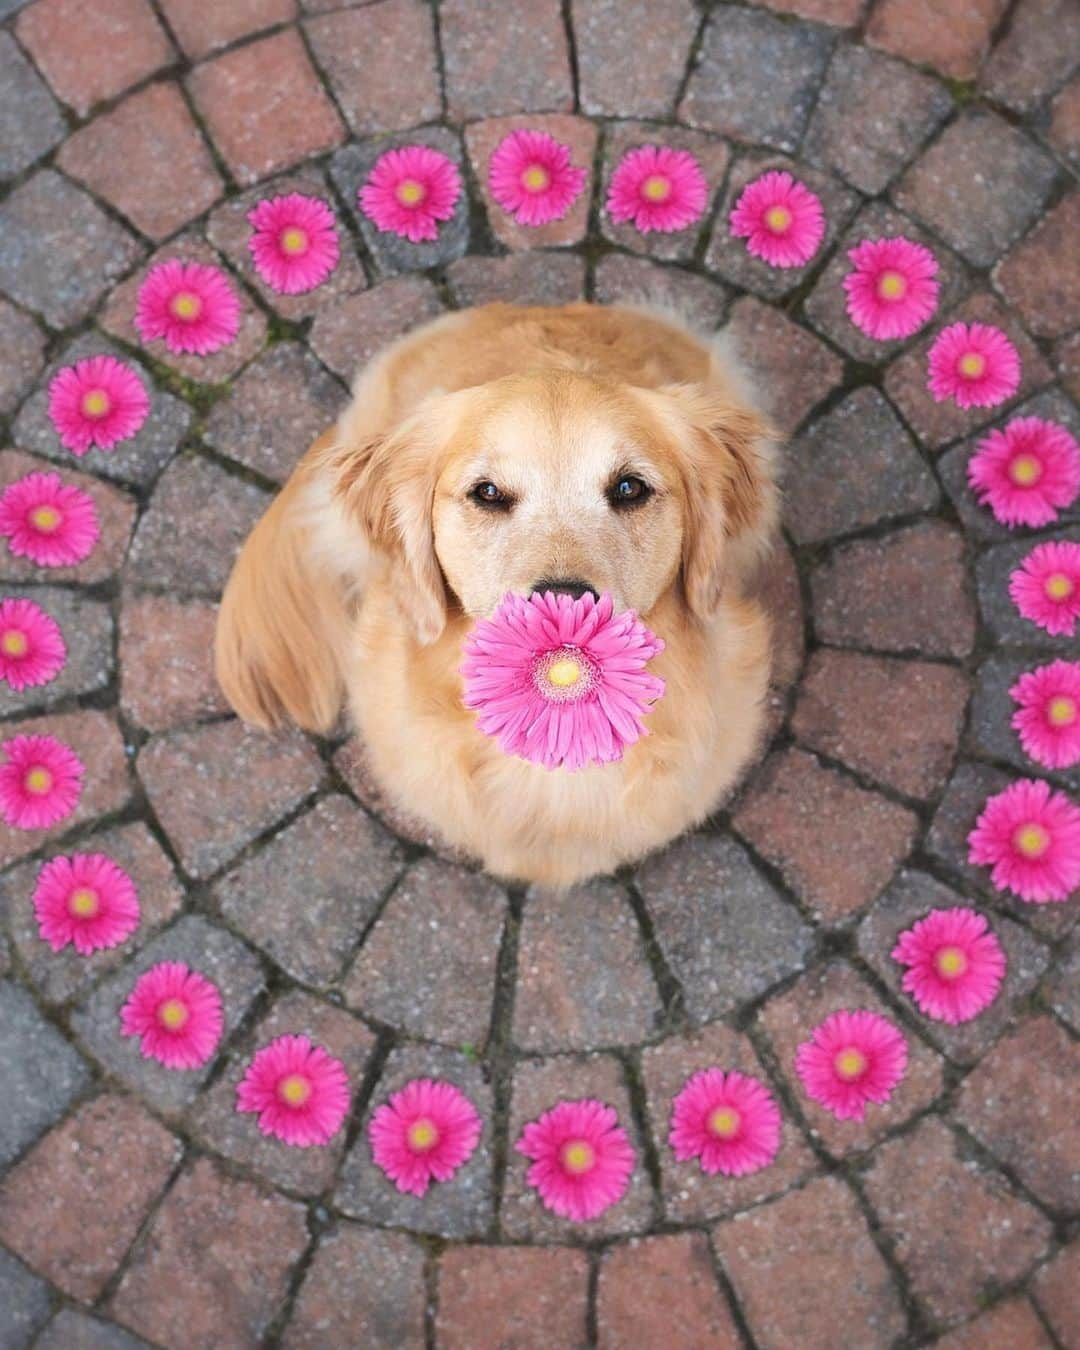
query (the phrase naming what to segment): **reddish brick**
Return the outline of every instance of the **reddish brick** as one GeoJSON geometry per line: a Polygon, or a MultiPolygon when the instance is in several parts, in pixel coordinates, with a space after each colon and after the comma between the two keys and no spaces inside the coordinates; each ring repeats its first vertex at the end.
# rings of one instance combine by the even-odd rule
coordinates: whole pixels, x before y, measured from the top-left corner
{"type": "Polygon", "coordinates": [[[370,290],[346,297],[318,315],[311,329],[310,343],[317,356],[335,373],[350,382],[359,370],[393,340],[441,313],[441,308],[435,288],[429,280],[419,277],[403,277],[385,281],[370,290]]]}
{"type": "Polygon", "coordinates": [[[1055,364],[1063,384],[1075,402],[1080,402],[1080,331],[1071,337],[1063,340],[1056,345],[1054,358],[1055,364]]]}
{"type": "Polygon", "coordinates": [[[424,1344],[425,1296],[424,1253],[421,1247],[406,1236],[345,1222],[320,1240],[317,1252],[303,1279],[292,1318],[281,1343],[288,1350],[335,1350],[349,1344],[361,1344],[369,1350],[400,1350],[424,1344]]]}
{"type": "Polygon", "coordinates": [[[1031,1294],[1063,1345],[1069,1345],[1076,1328],[1076,1292],[1080,1275],[1080,1241],[1074,1241],[1071,1245],[1060,1250],[1053,1260],[1041,1268],[1031,1283],[1031,1294]]]}
{"type": "Polygon", "coordinates": [[[936,1350],[991,1350],[994,1346],[1006,1347],[1010,1350],[1053,1350],[1053,1346],[1029,1301],[1020,1295],[998,1304],[988,1312],[934,1342],[936,1350]]]}
{"type": "Polygon", "coordinates": [[[150,731],[162,731],[190,721],[202,720],[229,711],[227,703],[216,682],[213,667],[213,644],[218,606],[202,601],[181,601],[168,596],[127,595],[121,612],[119,661],[121,673],[120,704],[125,716],[150,731]]]}
{"type": "Polygon", "coordinates": [[[591,123],[581,118],[564,115],[538,115],[528,114],[487,120],[472,124],[466,130],[466,144],[472,167],[487,209],[489,223],[496,238],[513,250],[568,245],[580,242],[586,235],[591,197],[592,168],[597,142],[597,131],[591,123]],[[588,171],[584,188],[574,203],[561,219],[542,226],[521,226],[494,201],[489,188],[489,165],[492,154],[506,137],[521,128],[546,133],[570,149],[572,164],[588,171]]]}
{"type": "Polygon", "coordinates": [[[97,1298],[115,1271],[182,1154],[180,1143],[131,1098],[106,1094],[83,1107],[44,1138],[8,1176],[0,1192],[0,1235],[29,1263],[73,1297],[89,1302],[97,1298]]]}
{"type": "Polygon", "coordinates": [[[836,1011],[865,1009],[896,1021],[892,1010],[881,1001],[869,983],[848,964],[835,960],[806,975],[791,989],[769,1001],[759,1017],[771,1039],[781,1070],[788,1080],[814,1137],[837,1158],[870,1149],[883,1136],[928,1107],[943,1089],[943,1059],[915,1037],[906,1036],[909,1058],[905,1075],[885,1104],[868,1104],[865,1121],[840,1120],[808,1097],[794,1068],[798,1046],[809,1039],[815,1027],[836,1011]]]}
{"type": "Polygon", "coordinates": [[[623,117],[631,116],[672,117],[675,103],[700,18],[692,0],[671,0],[660,7],[645,0],[573,0],[571,12],[576,50],[581,106],[586,113],[623,117]]]}
{"type": "Polygon", "coordinates": [[[1050,124],[1046,133],[1049,141],[1075,165],[1080,165],[1080,77],[1075,77],[1062,90],[1052,103],[1050,124]]]}
{"type": "Polygon", "coordinates": [[[684,1234],[633,1240],[625,1245],[608,1249],[602,1256],[597,1291],[597,1345],[608,1350],[634,1350],[643,1345],[663,1345],[673,1350],[696,1350],[705,1345],[721,1350],[738,1350],[742,1343],[727,1304],[717,1284],[707,1240],[701,1233],[684,1234]]]}
{"type": "Polygon", "coordinates": [[[157,241],[164,238],[207,209],[221,195],[223,184],[177,85],[163,82],[141,90],[66,140],[56,159],[62,168],[124,214],[139,229],[157,241]]]}
{"type": "Polygon", "coordinates": [[[190,89],[212,137],[236,180],[246,186],[341,143],[345,130],[311,63],[298,33],[290,29],[239,48],[197,67],[188,78],[190,89]]]}
{"type": "Polygon", "coordinates": [[[6,414],[13,411],[30,388],[43,366],[46,341],[45,335],[32,318],[0,298],[0,413],[6,414]]]}
{"type": "Polygon", "coordinates": [[[881,1221],[894,1240],[897,1258],[909,1275],[915,1295],[940,1323],[954,1322],[974,1314],[980,1308],[987,1286],[1008,1284],[1020,1278],[1046,1250],[1052,1232],[1049,1222],[1034,1208],[1011,1193],[1000,1177],[983,1170],[959,1154],[956,1138],[940,1119],[928,1116],[912,1133],[878,1147],[863,1180],[867,1194],[881,1221]]]}
{"type": "Polygon", "coordinates": [[[187,872],[201,879],[216,871],[246,844],[294,808],[315,788],[322,774],[321,762],[304,737],[295,731],[268,737],[233,721],[167,733],[152,739],[140,752],[138,770],[151,801],[187,872]]]}
{"type": "Polygon", "coordinates": [[[979,79],[980,91],[1020,113],[1029,113],[1067,77],[1080,59],[1080,12],[1070,0],[1022,0],[1012,14],[1007,34],[997,46],[984,66],[979,79]]]}
{"type": "Polygon", "coordinates": [[[404,129],[437,119],[442,111],[431,8],[420,0],[386,0],[360,10],[344,10],[308,21],[304,25],[315,57],[325,74],[353,133],[360,136],[404,129]]]}
{"type": "Polygon", "coordinates": [[[1040,1017],[1026,1020],[1015,1033],[1000,1042],[962,1084],[956,1106],[957,1117],[1004,1164],[1010,1167],[1042,1201],[1057,1210],[1076,1210],[1080,1194],[1080,1048],[1052,1018],[1040,1017]]]}
{"type": "Polygon", "coordinates": [[[585,294],[585,261],[577,255],[565,254],[517,252],[500,258],[469,256],[456,260],[447,270],[447,280],[457,304],[462,307],[486,304],[495,301],[522,304],[560,305],[583,299],[585,294]]]}
{"type": "Polygon", "coordinates": [[[991,35],[1005,8],[1005,0],[880,0],[870,19],[865,37],[867,43],[917,64],[929,65],[946,77],[958,80],[972,80],[989,49],[991,35]]]}
{"type": "Polygon", "coordinates": [[[875,539],[841,545],[811,575],[814,623],[819,640],[836,645],[866,646],[891,652],[916,651],[923,655],[963,657],[972,649],[975,626],[974,607],[964,561],[964,540],[957,530],[935,521],[907,527],[875,539]]]}
{"type": "Polygon", "coordinates": [[[792,14],[804,18],[841,27],[853,27],[859,23],[868,0],[751,0],[751,3],[782,13],[792,14]]]}
{"type": "Polygon", "coordinates": [[[436,1324],[439,1345],[446,1350],[472,1350],[481,1345],[513,1347],[517,1350],[543,1350],[552,1345],[568,1346],[585,1345],[588,1295],[588,1260],[585,1253],[561,1247],[532,1248],[464,1246],[450,1248],[441,1258],[439,1276],[439,1307],[436,1324]]]}
{"type": "MultiPolygon", "coordinates": [[[[727,306],[728,292],[723,286],[680,268],[614,251],[598,259],[594,276],[594,297],[598,303],[611,304],[626,303],[647,305],[673,311],[686,321],[704,331],[711,332],[718,326],[727,306]]],[[[545,260],[544,264],[548,269],[554,260],[545,260]]]]}
{"type": "MultiPolygon", "coordinates": [[[[95,478],[66,467],[57,467],[17,450],[0,451],[0,493],[10,484],[33,472],[56,472],[64,484],[75,485],[93,497],[102,534],[89,557],[78,565],[49,569],[49,577],[59,582],[79,582],[88,584],[102,581],[119,570],[126,554],[137,508],[135,500],[126,493],[95,478]]],[[[38,580],[42,570],[30,560],[12,555],[5,544],[0,549],[0,580],[16,582],[38,580]]]]}
{"type": "Polygon", "coordinates": [[[842,362],[819,340],[771,306],[745,296],[734,304],[725,332],[729,334],[741,356],[754,370],[780,429],[787,434],[792,433],[811,410],[840,382],[843,371],[842,362]]]}
{"type": "Polygon", "coordinates": [[[876,1247],[854,1197],[838,1177],[826,1177],[739,1218],[715,1226],[711,1238],[721,1264],[731,1280],[758,1345],[799,1347],[803,1350],[834,1350],[839,1345],[858,1345],[861,1350],[886,1350],[907,1326],[888,1268],[876,1247]]]}
{"type": "Polygon", "coordinates": [[[1074,191],[1047,214],[995,269],[993,282],[1009,305],[1016,309],[1031,331],[1041,337],[1060,337],[1080,325],[1080,263],[1075,245],[1080,233],[1080,191],[1074,191]]]}
{"type": "Polygon", "coordinates": [[[227,5],[215,0],[162,0],[163,12],[178,42],[189,57],[197,59],[240,38],[294,18],[297,11],[296,0],[231,0],[227,5]]]}
{"type": "Polygon", "coordinates": [[[209,1159],[199,1159],[180,1178],[165,1200],[109,1304],[108,1311],[124,1324],[151,1339],[191,1350],[234,1350],[259,1344],[286,1294],[289,1275],[308,1243],[304,1207],[275,1195],[266,1195],[248,1182],[229,1178],[209,1159]]]}
{"type": "Polygon", "coordinates": [[[566,37],[559,0],[447,0],[440,8],[440,34],[445,66],[448,113],[452,121],[460,121],[521,111],[569,111],[573,105],[573,87],[566,37]]]}
{"type": "Polygon", "coordinates": [[[15,31],[56,93],[82,116],[101,100],[112,99],[173,59],[173,49],[147,0],[96,0],[92,7],[79,0],[38,0],[20,13],[15,31]]]}
{"type": "Polygon", "coordinates": [[[660,1163],[662,1198],[666,1220],[677,1223],[694,1223],[745,1210],[790,1188],[814,1170],[817,1162],[791,1118],[782,1120],[780,1150],[768,1168],[737,1178],[703,1172],[697,1159],[679,1163],[668,1144],[673,1100],[695,1072],[711,1068],[734,1070],[752,1076],[771,1088],[769,1078],[748,1037],[716,1021],[696,1032],[670,1038],[641,1052],[641,1071],[647,1096],[648,1119],[660,1163]]]}

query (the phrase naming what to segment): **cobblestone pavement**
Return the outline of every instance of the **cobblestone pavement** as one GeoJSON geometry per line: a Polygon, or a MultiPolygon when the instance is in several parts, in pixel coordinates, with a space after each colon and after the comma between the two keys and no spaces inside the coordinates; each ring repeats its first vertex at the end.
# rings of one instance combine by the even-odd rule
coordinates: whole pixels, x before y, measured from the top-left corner
{"type": "Polygon", "coordinates": [[[839,282],[852,241],[882,231],[930,241],[943,266],[943,321],[988,318],[1014,338],[1025,366],[1015,407],[1080,426],[1080,10],[1073,0],[360,0],[0,0],[0,445],[0,485],[46,462],[95,497],[105,537],[82,566],[50,573],[0,554],[3,593],[33,595],[61,619],[72,653],[62,679],[43,690],[0,694],[1,729],[44,728],[70,742],[91,770],[78,815],[50,837],[0,832],[6,936],[0,937],[0,1346],[7,1347],[570,1347],[1065,1347],[1078,1345],[1078,904],[1028,907],[995,893],[966,861],[963,840],[988,792],[1033,767],[1008,729],[1007,687],[1015,672],[1067,644],[1013,618],[1004,579],[1028,541],[1008,537],[967,495],[963,471],[979,429],[1009,410],[960,412],[925,393],[926,332],[903,344],[872,345],[846,321],[839,282]],[[356,362],[428,315],[493,298],[615,300],[647,289],[738,335],[789,431],[785,549],[768,580],[780,627],[771,745],[735,800],[663,855],[562,898],[504,888],[461,865],[380,797],[355,744],[251,733],[228,716],[209,669],[216,601],[239,544],[305,446],[335,415],[356,362]],[[575,1229],[539,1209],[511,1146],[521,1123],[558,1098],[585,1093],[616,1105],[640,1158],[628,1197],[598,1220],[575,1229]],[[303,1152],[265,1141],[232,1108],[234,1082],[253,1047],[284,1031],[308,1031],[347,1064],[356,1091],[348,1129],[330,1149],[303,1152]],[[921,911],[963,900],[987,912],[1011,960],[1004,992],[987,1016],[958,1030],[924,1020],[899,989],[894,936],[921,911]],[[705,1177],[666,1148],[669,1101],[689,1072],[714,1063],[767,1077],[784,1107],[783,1147],[774,1167],[741,1181],[705,1177]],[[422,1202],[400,1195],[372,1169],[363,1128],[389,1090],[421,1072],[452,1077],[482,1110],[485,1134],[469,1167],[422,1202]],[[904,1027],[913,1057],[903,1086],[861,1126],[837,1122],[806,1100],[791,1072],[795,1044],[838,1006],[882,1008],[904,1027]],[[51,955],[35,935],[28,898],[40,858],[77,843],[115,856],[141,888],[145,922],[126,947],[88,959],[51,955]],[[169,1075],[117,1035],[116,1011],[138,972],[160,957],[194,958],[226,994],[228,1035],[206,1072],[169,1075]],[[148,263],[164,255],[218,259],[242,282],[244,316],[238,341],[204,362],[135,343],[133,297],[148,263]],[[392,247],[355,213],[355,190],[383,137],[431,140],[463,165],[470,203],[428,248],[392,247]],[[153,413],[133,443],[75,462],[49,427],[44,390],[55,368],[91,351],[121,351],[154,385],[153,413]],[[590,205],[534,236],[509,226],[485,197],[486,155],[518,116],[554,131],[592,165],[590,205]],[[255,199],[292,187],[330,197],[347,232],[343,263],[320,292],[277,298],[251,272],[243,213],[255,199]],[[602,214],[602,188],[623,149],[644,139],[688,147],[705,165],[714,196],[701,228],[643,237],[602,214]],[[803,270],[776,272],[752,260],[724,223],[739,187],[768,166],[791,166],[826,203],[827,247],[803,270]]]}

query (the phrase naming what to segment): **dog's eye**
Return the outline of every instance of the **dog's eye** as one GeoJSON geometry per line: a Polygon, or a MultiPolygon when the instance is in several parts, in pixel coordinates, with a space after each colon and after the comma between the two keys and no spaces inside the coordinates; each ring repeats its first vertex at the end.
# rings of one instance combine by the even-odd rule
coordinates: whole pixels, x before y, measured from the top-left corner
{"type": "Polygon", "coordinates": [[[512,503],[512,499],[498,488],[492,481],[483,481],[474,486],[469,495],[478,504],[486,508],[503,509],[508,509],[512,503]]]}
{"type": "Polygon", "coordinates": [[[626,475],[618,479],[614,485],[608,497],[614,507],[634,506],[639,505],[652,495],[652,490],[648,484],[638,476],[626,475]]]}

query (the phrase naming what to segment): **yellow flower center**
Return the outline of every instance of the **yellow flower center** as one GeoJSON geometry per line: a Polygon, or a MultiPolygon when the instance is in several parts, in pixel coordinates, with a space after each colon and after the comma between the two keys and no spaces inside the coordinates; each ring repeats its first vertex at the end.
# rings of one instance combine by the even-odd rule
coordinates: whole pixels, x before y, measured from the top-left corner
{"type": "Polygon", "coordinates": [[[562,1162],[567,1171],[575,1175],[582,1175],[591,1170],[595,1162],[595,1152],[591,1145],[583,1140],[575,1140],[567,1143],[562,1150],[562,1162]]]}
{"type": "Polygon", "coordinates": [[[397,186],[396,193],[398,201],[404,206],[415,206],[421,203],[426,195],[426,190],[423,184],[416,180],[410,179],[405,179],[397,186]]]}
{"type": "Polygon", "coordinates": [[[1043,467],[1040,461],[1034,456],[1030,454],[1019,454],[1012,461],[1009,467],[1009,475],[1013,482],[1020,486],[1026,487],[1031,486],[1038,482],[1043,473],[1043,467]]]}
{"type": "Polygon", "coordinates": [[[959,360],[958,367],[961,374],[966,377],[972,379],[979,378],[984,373],[986,364],[985,357],[977,352],[967,352],[959,360]]]}
{"type": "Polygon", "coordinates": [[[289,227],[282,232],[280,243],[284,252],[291,255],[300,255],[308,249],[308,237],[305,231],[297,227],[289,227]]]}
{"type": "Polygon", "coordinates": [[[72,915],[79,918],[93,918],[98,914],[100,907],[100,900],[97,892],[90,887],[79,887],[72,892],[69,901],[69,910],[72,915]]]}
{"type": "Polygon", "coordinates": [[[103,417],[110,411],[111,401],[106,391],[100,388],[88,391],[83,398],[81,406],[83,414],[87,417],[95,419],[103,417]]]}
{"type": "Polygon", "coordinates": [[[782,234],[788,230],[792,222],[792,213],[787,207],[776,205],[766,211],[764,219],[769,230],[776,234],[782,234]]]}
{"type": "Polygon", "coordinates": [[[34,527],[42,532],[50,533],[56,530],[61,522],[61,515],[54,507],[43,505],[33,509],[30,514],[30,520],[34,527]]]}
{"type": "Polygon", "coordinates": [[[50,790],[53,784],[53,774],[44,766],[38,765],[30,768],[26,773],[24,783],[26,790],[36,795],[44,795],[50,790]]]}
{"type": "Polygon", "coordinates": [[[527,191],[538,192],[545,190],[550,185],[550,175],[542,165],[532,165],[525,170],[520,180],[527,191]]]}
{"type": "Polygon", "coordinates": [[[312,1093],[312,1086],[310,1080],[304,1075],[296,1073],[285,1077],[279,1085],[278,1092],[282,1101],[293,1107],[298,1107],[304,1104],[310,1097],[312,1093]]]}
{"type": "Polygon", "coordinates": [[[1048,597],[1056,601],[1062,601],[1067,599],[1072,595],[1074,588],[1074,583],[1071,578],[1062,573],[1055,573],[1047,578],[1045,584],[1045,592],[1048,597]]]}
{"type": "Polygon", "coordinates": [[[867,1067],[866,1057],[860,1050],[854,1047],[849,1047],[839,1051],[834,1060],[834,1066],[838,1076],[847,1081],[852,1081],[860,1077],[865,1071],[867,1067]]]}
{"type": "Polygon", "coordinates": [[[641,188],[642,195],[649,201],[658,202],[664,201],[670,196],[672,189],[671,179],[664,175],[657,174],[647,177],[644,181],[641,188]]]}
{"type": "Polygon", "coordinates": [[[171,998],[164,1001],[158,1009],[158,1019],[165,1028],[171,1031],[176,1031],[183,1027],[189,1018],[189,1009],[179,998],[171,998]]]}
{"type": "Polygon", "coordinates": [[[172,299],[170,307],[175,317],[187,321],[193,320],[198,317],[202,309],[202,302],[199,296],[191,292],[182,292],[177,293],[172,299]]]}
{"type": "Polygon", "coordinates": [[[409,1147],[415,1152],[428,1152],[439,1142],[439,1131],[434,1122],[428,1118],[420,1117],[410,1125],[407,1132],[407,1139],[409,1147]]]}
{"type": "Polygon", "coordinates": [[[968,963],[966,955],[960,948],[953,946],[947,946],[940,949],[935,956],[935,964],[938,974],[946,980],[953,980],[964,974],[967,969],[968,963]]]}
{"type": "Polygon", "coordinates": [[[1050,845],[1050,834],[1042,825],[1032,822],[1019,826],[1014,832],[1013,841],[1017,850],[1027,858],[1036,859],[1043,855],[1050,845]]]}
{"type": "Polygon", "coordinates": [[[907,289],[907,282],[903,275],[893,270],[886,270],[881,275],[878,282],[878,293],[881,298],[889,300],[895,300],[903,297],[907,289]]]}
{"type": "Polygon", "coordinates": [[[736,1109],[729,1107],[720,1107],[713,1111],[708,1118],[708,1128],[713,1134],[722,1139],[731,1139],[736,1135],[740,1127],[741,1121],[740,1113],[736,1109]]]}
{"type": "Polygon", "coordinates": [[[7,656],[21,657],[26,654],[28,647],[28,642],[24,633],[19,630],[14,629],[5,631],[0,639],[0,649],[7,656]]]}
{"type": "Polygon", "coordinates": [[[1077,705],[1074,699],[1067,696],[1062,695],[1051,698],[1047,708],[1047,718],[1052,726],[1061,727],[1071,725],[1077,718],[1077,705]]]}
{"type": "Polygon", "coordinates": [[[549,668],[547,673],[549,682],[559,688],[567,688],[577,683],[582,677],[583,672],[579,664],[570,658],[563,658],[554,662],[549,668]]]}

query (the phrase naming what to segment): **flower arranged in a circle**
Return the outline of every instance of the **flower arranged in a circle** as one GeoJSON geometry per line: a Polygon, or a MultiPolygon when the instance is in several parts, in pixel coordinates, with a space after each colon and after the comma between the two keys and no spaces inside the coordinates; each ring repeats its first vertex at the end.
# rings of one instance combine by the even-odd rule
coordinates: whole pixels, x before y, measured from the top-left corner
{"type": "Polygon", "coordinates": [[[496,203],[522,226],[538,227],[563,218],[583,191],[588,171],[572,164],[570,148],[546,132],[522,129],[509,133],[497,146],[490,159],[488,172],[489,188],[496,203]]]}
{"type": "Polygon", "coordinates": [[[553,1213],[578,1223],[594,1219],[620,1200],[627,1191],[636,1156],[624,1129],[619,1125],[616,1111],[596,1099],[561,1101],[535,1121],[527,1123],[514,1148],[532,1161],[525,1180],[538,1191],[542,1203],[553,1213]]]}
{"type": "Polygon", "coordinates": [[[1006,526],[1043,526],[1056,520],[1061,509],[1069,507],[1080,492],[1080,447],[1065,426],[1037,417],[1014,418],[1003,430],[993,429],[981,442],[968,464],[968,480],[981,504],[989,505],[996,519],[1006,526]]]}
{"type": "Polygon", "coordinates": [[[169,260],[153,267],[147,274],[138,291],[135,326],[143,343],[162,338],[170,352],[209,355],[233,341],[240,328],[240,302],[231,282],[220,268],[195,262],[169,260]]]}
{"type": "Polygon", "coordinates": [[[847,252],[854,269],[842,279],[847,298],[847,313],[853,324],[872,339],[882,341],[906,338],[924,325],[937,308],[939,292],[937,260],[928,248],[902,237],[863,241],[847,252]]]}
{"type": "Polygon", "coordinates": [[[802,266],[812,258],[819,248],[825,233],[825,217],[820,198],[786,171],[770,170],[744,188],[730,215],[730,232],[735,237],[746,237],[748,252],[774,267],[789,268],[802,266]]]}
{"type": "Polygon", "coordinates": [[[253,230],[248,242],[256,270],[263,281],[278,293],[289,295],[306,293],[323,283],[337,265],[341,253],[334,213],[328,204],[319,198],[294,192],[260,201],[246,216],[253,230]]]}
{"type": "Polygon", "coordinates": [[[908,1053],[906,1039],[889,1019],[874,1012],[841,1010],[827,1017],[812,1033],[812,1038],[798,1047],[795,1066],[807,1095],[839,1119],[864,1120],[867,1103],[885,1104],[906,1071],[908,1053]]]}
{"type": "Polygon", "coordinates": [[[999,328],[976,322],[969,324],[957,322],[943,329],[934,341],[928,356],[928,390],[936,401],[941,402],[951,398],[961,408],[993,406],[1011,397],[1020,388],[1021,362],[1015,346],[999,328]]]}
{"type": "Polygon", "coordinates": [[[139,925],[140,909],[136,887],[127,872],[105,854],[77,854],[52,858],[39,871],[32,900],[40,936],[56,953],[71,943],[80,955],[88,955],[98,950],[115,947],[127,939],[139,925]]]}
{"type": "Polygon", "coordinates": [[[1038,904],[1064,901],[1080,883],[1080,811],[1063,792],[1054,791],[1042,780],[1019,780],[988,799],[968,839],[970,864],[991,867],[991,879],[995,888],[1012,891],[1022,900],[1038,904]]]}
{"type": "Polygon", "coordinates": [[[693,1074],[673,1101],[669,1138],[669,1143],[679,1161],[699,1158],[703,1173],[739,1176],[755,1172],[771,1164],[780,1148],[781,1115],[772,1095],[760,1081],[739,1072],[710,1068],[693,1074]]]}
{"type": "Polygon", "coordinates": [[[1073,636],[1080,613],[1080,543],[1065,540],[1044,542],[1036,547],[1010,575],[1009,588],[1010,595],[1020,614],[1054,636],[1073,636]]]}
{"type": "Polygon", "coordinates": [[[221,1038],[225,1021],[221,997],[215,984],[199,972],[178,961],[162,961],[151,967],[139,978],[120,1012],[122,1035],[139,1037],[143,1058],[152,1058],[170,1069],[183,1070],[197,1068],[209,1060],[221,1038]]]}
{"type": "Polygon", "coordinates": [[[16,691],[49,683],[65,665],[67,652],[61,632],[55,621],[34,602],[21,598],[0,599],[0,681],[5,681],[16,691]]]}
{"type": "Polygon", "coordinates": [[[441,1080],[423,1078],[410,1081],[374,1112],[368,1127],[368,1136],[374,1162],[401,1192],[423,1197],[432,1181],[447,1182],[473,1154],[482,1133],[482,1122],[473,1104],[454,1084],[441,1080]]]}
{"type": "Polygon", "coordinates": [[[139,376],[132,368],[110,355],[102,354],[78,360],[73,366],[63,367],[51,380],[48,391],[48,415],[63,445],[79,457],[94,447],[107,450],[137,433],[144,423],[150,410],[150,398],[139,376]]]}
{"type": "Polygon", "coordinates": [[[8,486],[0,496],[0,536],[8,537],[8,547],[13,555],[27,558],[36,564],[50,567],[71,566],[83,561],[89,556],[101,533],[95,503],[88,494],[73,486],[63,484],[57,473],[32,472],[8,486]]]}
{"type": "Polygon", "coordinates": [[[1068,769],[1080,763],[1080,662],[1059,659],[1021,675],[1008,692],[1018,707],[1011,720],[1012,727],[1017,731],[1025,753],[1038,763],[1050,769],[1068,769]]]}
{"type": "Polygon", "coordinates": [[[509,592],[491,620],[478,620],[462,647],[466,658],[459,670],[465,680],[465,706],[478,711],[479,730],[498,739],[503,751],[545,766],[576,770],[589,763],[603,763],[621,759],[624,748],[644,735],[642,717],[665,691],[662,679],[645,671],[646,664],[665,645],[640,622],[632,610],[613,617],[613,601],[607,592],[598,601],[588,592],[579,598],[550,591],[525,598],[509,592]]]}
{"type": "Polygon", "coordinates": [[[282,1035],[256,1053],[237,1087],[237,1111],[257,1113],[260,1132],[297,1147],[323,1146],[327,1144],[341,1128],[349,1109],[349,1087],[344,1064],[302,1035],[282,1035]]]}
{"type": "Polygon", "coordinates": [[[447,155],[424,145],[410,145],[386,151],[376,162],[358,195],[360,209],[381,231],[394,233],[414,243],[437,240],[440,223],[452,217],[462,189],[460,175],[456,165],[447,155]]]}
{"type": "Polygon", "coordinates": [[[969,908],[958,907],[933,911],[900,934],[891,955],[894,960],[906,967],[902,984],[925,1016],[954,1025],[969,1021],[986,1009],[996,998],[1006,971],[1006,958],[999,942],[984,916],[969,908]]]}
{"type": "Polygon", "coordinates": [[[81,794],[84,766],[70,747],[50,735],[18,735],[2,744],[4,759],[0,764],[0,816],[9,827],[28,830],[49,828],[67,817],[75,810],[81,794]]]}
{"type": "Polygon", "coordinates": [[[688,227],[703,215],[708,199],[708,186],[704,172],[696,158],[689,151],[654,145],[645,145],[629,151],[618,164],[611,178],[606,205],[609,216],[616,223],[632,222],[640,233],[656,232],[672,233],[688,227]]]}

